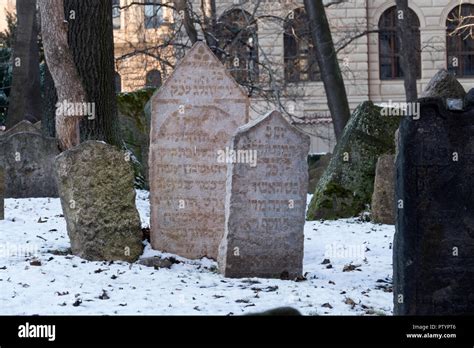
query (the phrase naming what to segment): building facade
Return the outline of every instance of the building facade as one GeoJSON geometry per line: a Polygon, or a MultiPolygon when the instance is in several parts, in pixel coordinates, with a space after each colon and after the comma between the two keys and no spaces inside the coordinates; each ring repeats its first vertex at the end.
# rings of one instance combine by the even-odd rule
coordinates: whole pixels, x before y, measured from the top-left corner
{"type": "MultiPolygon", "coordinates": [[[[335,143],[324,87],[320,77],[313,46],[308,31],[308,22],[303,7],[303,0],[216,0],[214,31],[225,53],[220,57],[235,77],[249,92],[252,102],[252,118],[274,109],[280,109],[298,127],[312,137],[311,152],[320,153],[331,151],[335,143]]],[[[404,100],[403,74],[401,70],[396,28],[395,0],[348,0],[327,7],[327,12],[352,111],[362,101],[371,100],[377,103],[399,102],[404,100]]],[[[175,9],[173,0],[112,0],[114,5],[113,14],[117,89],[126,92],[149,86],[159,87],[172,70],[176,61],[191,44],[183,26],[184,15],[175,9]]],[[[409,21],[416,35],[413,49],[417,51],[417,85],[420,93],[439,69],[447,69],[453,72],[467,90],[474,85],[474,40],[468,31],[456,35],[450,35],[461,19],[474,15],[474,0],[409,0],[410,14],[409,21]]],[[[206,11],[201,0],[192,0],[194,16],[199,19],[206,11]]],[[[201,22],[196,24],[199,39],[205,39],[201,22]]],[[[0,31],[5,24],[4,8],[0,8],[0,31]]],[[[11,8],[13,0],[0,0],[11,8]]]]}

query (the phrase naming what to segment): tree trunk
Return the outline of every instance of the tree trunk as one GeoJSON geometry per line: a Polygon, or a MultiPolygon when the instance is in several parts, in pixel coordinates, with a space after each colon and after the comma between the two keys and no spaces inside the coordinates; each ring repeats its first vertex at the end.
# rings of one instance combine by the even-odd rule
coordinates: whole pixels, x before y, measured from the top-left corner
{"type": "Polygon", "coordinates": [[[411,21],[410,20],[411,13],[408,6],[408,0],[396,0],[398,21],[397,22],[399,38],[401,66],[403,71],[406,100],[408,102],[413,102],[417,100],[417,51],[412,47],[416,47],[414,33],[410,25],[411,21]]]}
{"type": "Polygon", "coordinates": [[[112,1],[108,0],[64,0],[64,11],[68,24],[68,40],[78,72],[85,88],[88,104],[95,106],[95,116],[82,118],[81,127],[81,140],[101,140],[114,145],[119,145],[117,107],[115,89],[114,48],[112,14],[112,1]]]}
{"type": "Polygon", "coordinates": [[[38,41],[38,30],[36,18],[36,0],[16,0],[18,22],[13,49],[13,73],[9,107],[6,123],[7,128],[10,128],[19,122],[25,119],[33,123],[41,120],[41,97],[39,93],[40,87],[39,54],[38,41]]]}
{"type": "Polygon", "coordinates": [[[328,104],[333,122],[336,139],[339,140],[343,132],[343,130],[350,117],[350,110],[346,92],[344,82],[339,65],[329,25],[322,0],[304,0],[306,12],[309,18],[312,37],[315,47],[318,62],[327,97],[328,104]]]}
{"type": "Polygon", "coordinates": [[[56,105],[58,101],[57,96],[57,92],[55,87],[53,78],[46,62],[44,62],[42,66],[43,79],[42,92],[42,118],[41,122],[42,128],[42,133],[49,137],[56,137],[55,125],[55,121],[56,105]]]}
{"type": "Polygon", "coordinates": [[[190,11],[188,0],[175,0],[175,6],[178,13],[180,15],[187,34],[192,44],[194,44],[198,39],[198,35],[195,27],[194,22],[191,16],[190,11]]]}
{"type": "MultiPolygon", "coordinates": [[[[84,90],[81,81],[74,64],[73,58],[68,46],[66,28],[64,21],[64,7],[63,0],[40,0],[39,5],[41,16],[41,22],[43,43],[46,61],[50,69],[57,91],[58,100],[61,102],[82,103],[86,100],[84,90]]],[[[69,116],[64,112],[56,115],[56,132],[62,151],[80,144],[79,123],[78,115],[69,116]]]]}
{"type": "Polygon", "coordinates": [[[210,47],[213,52],[217,53],[219,49],[215,31],[216,25],[216,7],[215,0],[201,0],[201,9],[203,17],[203,30],[207,45],[210,47]]]}

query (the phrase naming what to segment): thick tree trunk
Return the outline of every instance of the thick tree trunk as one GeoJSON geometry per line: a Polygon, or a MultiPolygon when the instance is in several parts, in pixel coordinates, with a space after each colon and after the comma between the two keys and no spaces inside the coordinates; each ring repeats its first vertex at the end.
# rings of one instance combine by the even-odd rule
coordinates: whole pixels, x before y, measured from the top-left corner
{"type": "Polygon", "coordinates": [[[41,120],[41,96],[38,92],[40,88],[39,54],[38,41],[38,28],[36,18],[36,0],[17,0],[16,4],[17,8],[17,16],[18,22],[13,49],[13,73],[9,107],[6,123],[7,128],[10,128],[19,122],[25,119],[33,123],[41,120]]]}
{"type": "MultiPolygon", "coordinates": [[[[66,28],[64,20],[64,9],[63,0],[39,0],[39,5],[41,16],[41,20],[42,34],[45,57],[55,84],[59,102],[82,103],[86,100],[84,90],[79,76],[75,68],[73,58],[68,46],[66,28]]],[[[80,143],[79,127],[79,118],[75,115],[69,116],[65,113],[56,114],[56,133],[62,150],[68,149],[80,143]]]]}
{"type": "Polygon", "coordinates": [[[318,62],[327,97],[328,104],[333,122],[336,139],[339,140],[343,132],[343,130],[350,117],[350,110],[346,92],[344,82],[339,65],[329,25],[322,0],[304,0],[305,8],[309,18],[312,37],[315,47],[318,62]]]}
{"type": "Polygon", "coordinates": [[[81,122],[81,140],[91,139],[104,141],[111,144],[118,145],[118,122],[115,88],[114,51],[112,13],[112,0],[64,0],[64,11],[68,25],[68,41],[73,55],[74,61],[84,86],[88,102],[95,106],[95,117],[84,117],[81,122]]]}
{"type": "Polygon", "coordinates": [[[408,5],[408,0],[396,0],[398,22],[397,20],[400,48],[400,53],[401,65],[404,75],[404,82],[406,98],[407,102],[413,102],[417,100],[417,55],[415,41],[413,29],[410,25],[410,13],[408,5]]]}

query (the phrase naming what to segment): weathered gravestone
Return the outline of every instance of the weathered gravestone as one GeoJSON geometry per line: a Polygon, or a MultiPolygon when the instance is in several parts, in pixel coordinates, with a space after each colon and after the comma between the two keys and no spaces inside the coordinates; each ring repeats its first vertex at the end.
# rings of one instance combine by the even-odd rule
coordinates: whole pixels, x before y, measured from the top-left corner
{"type": "Polygon", "coordinates": [[[54,159],[59,153],[57,139],[45,137],[38,133],[22,132],[0,138],[0,165],[5,168],[6,197],[15,198],[44,197],[57,197],[58,195],[54,172],[54,159]]]}
{"type": "Polygon", "coordinates": [[[178,65],[173,73],[160,89],[152,98],[151,106],[152,112],[151,140],[149,161],[150,173],[151,225],[151,241],[153,248],[191,258],[199,258],[204,257],[217,258],[218,247],[224,232],[224,212],[226,164],[218,162],[218,151],[225,150],[237,128],[247,122],[249,103],[248,98],[240,87],[231,77],[225,68],[204,43],[198,41],[178,65]]]}
{"type": "Polygon", "coordinates": [[[404,119],[400,127],[400,142],[396,165],[397,169],[396,191],[397,209],[396,233],[394,239],[393,261],[394,269],[394,315],[431,315],[474,314],[474,186],[471,181],[474,176],[474,107],[464,112],[447,111],[441,99],[421,99],[421,115],[420,120],[404,119]]]}
{"type": "Polygon", "coordinates": [[[0,220],[3,220],[5,216],[4,213],[4,209],[5,205],[4,201],[5,197],[5,173],[3,167],[0,166],[0,220]]]}
{"type": "Polygon", "coordinates": [[[41,134],[41,129],[36,126],[29,121],[25,120],[23,120],[15,125],[11,128],[3,132],[0,132],[0,139],[3,139],[13,134],[19,133],[22,132],[28,132],[32,133],[41,134]]]}
{"type": "Polygon", "coordinates": [[[150,138],[150,114],[144,111],[146,105],[153,93],[154,89],[150,88],[146,88],[129,93],[121,93],[117,95],[118,117],[120,133],[122,141],[126,148],[130,151],[136,159],[133,163],[138,187],[148,189],[149,187],[149,176],[148,161],[150,138]]]}
{"type": "Polygon", "coordinates": [[[394,224],[395,222],[395,177],[395,155],[384,155],[379,157],[377,162],[375,179],[374,184],[374,192],[372,197],[371,211],[372,209],[371,219],[373,222],[387,224],[394,224]]]}
{"type": "Polygon", "coordinates": [[[290,125],[279,112],[275,111],[240,128],[233,139],[232,148],[234,152],[230,152],[227,159],[228,165],[226,200],[226,223],[225,234],[220,245],[218,262],[220,271],[225,277],[262,277],[292,279],[302,275],[304,239],[304,231],[306,200],[308,180],[308,168],[307,159],[310,143],[309,137],[290,125]]]}
{"type": "Polygon", "coordinates": [[[141,229],[139,215],[135,205],[134,175],[129,156],[125,153],[108,144],[97,141],[87,141],[57,156],[55,165],[62,208],[66,219],[68,235],[70,236],[72,253],[88,260],[116,260],[135,261],[142,254],[141,229]]]}
{"type": "Polygon", "coordinates": [[[346,218],[354,216],[364,210],[366,206],[370,204],[373,192],[376,164],[378,157],[384,154],[395,152],[394,134],[399,125],[401,117],[397,116],[383,115],[383,110],[369,101],[361,104],[354,111],[349,121],[345,127],[341,138],[337,144],[330,162],[328,166],[317,185],[307,213],[308,220],[346,218]]]}

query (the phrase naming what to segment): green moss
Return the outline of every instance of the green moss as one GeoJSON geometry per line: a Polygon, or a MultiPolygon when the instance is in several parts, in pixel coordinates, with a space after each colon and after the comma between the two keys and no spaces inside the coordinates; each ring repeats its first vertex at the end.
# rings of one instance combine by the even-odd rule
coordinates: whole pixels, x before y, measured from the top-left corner
{"type": "Polygon", "coordinates": [[[316,187],[314,195],[309,207],[307,216],[308,220],[321,219],[330,219],[354,216],[364,209],[366,204],[370,204],[374,182],[376,161],[379,156],[386,153],[394,153],[395,149],[394,134],[400,122],[400,117],[386,117],[381,115],[381,109],[370,102],[363,102],[354,112],[345,128],[342,136],[335,148],[332,159],[316,187]]]}

